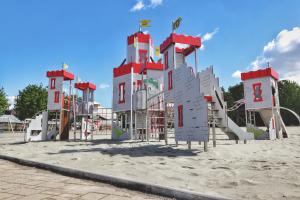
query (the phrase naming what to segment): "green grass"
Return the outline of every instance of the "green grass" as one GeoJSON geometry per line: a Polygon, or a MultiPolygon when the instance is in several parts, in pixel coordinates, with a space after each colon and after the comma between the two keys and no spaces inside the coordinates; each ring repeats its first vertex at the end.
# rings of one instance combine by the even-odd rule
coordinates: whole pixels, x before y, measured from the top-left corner
{"type": "Polygon", "coordinates": [[[254,138],[257,139],[257,138],[265,133],[266,132],[262,130],[255,127],[247,127],[247,132],[250,132],[254,134],[254,138]]]}

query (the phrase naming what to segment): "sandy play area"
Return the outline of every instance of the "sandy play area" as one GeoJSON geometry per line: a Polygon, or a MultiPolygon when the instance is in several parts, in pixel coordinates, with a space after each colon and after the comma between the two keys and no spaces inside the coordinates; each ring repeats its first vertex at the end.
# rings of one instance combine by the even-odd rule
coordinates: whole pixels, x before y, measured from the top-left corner
{"type": "Polygon", "coordinates": [[[192,143],[192,150],[188,150],[186,143],[175,147],[174,141],[170,141],[170,145],[165,146],[163,141],[159,142],[115,142],[108,140],[109,136],[105,136],[101,139],[89,142],[50,142],[22,143],[24,135],[15,135],[0,133],[0,154],[6,155],[78,169],[135,180],[200,192],[205,194],[221,196],[236,199],[300,199],[300,127],[288,127],[290,134],[288,139],[282,139],[274,141],[250,141],[246,144],[237,144],[233,141],[219,141],[215,149],[209,143],[209,152],[203,152],[203,145],[192,143]]]}

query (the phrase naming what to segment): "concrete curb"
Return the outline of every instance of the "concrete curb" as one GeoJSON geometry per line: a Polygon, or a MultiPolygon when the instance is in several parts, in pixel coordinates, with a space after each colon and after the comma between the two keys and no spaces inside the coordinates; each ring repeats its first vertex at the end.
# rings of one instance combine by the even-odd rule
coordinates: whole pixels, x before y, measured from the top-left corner
{"type": "Polygon", "coordinates": [[[215,197],[202,194],[195,192],[185,190],[181,190],[169,187],[146,183],[130,180],[125,179],[111,176],[98,174],[81,170],[73,169],[50,164],[27,160],[9,156],[4,155],[0,155],[0,159],[10,161],[19,164],[46,170],[54,172],[60,174],[72,177],[89,180],[110,184],[115,186],[147,193],[161,196],[183,200],[229,200],[221,197],[215,197]]]}

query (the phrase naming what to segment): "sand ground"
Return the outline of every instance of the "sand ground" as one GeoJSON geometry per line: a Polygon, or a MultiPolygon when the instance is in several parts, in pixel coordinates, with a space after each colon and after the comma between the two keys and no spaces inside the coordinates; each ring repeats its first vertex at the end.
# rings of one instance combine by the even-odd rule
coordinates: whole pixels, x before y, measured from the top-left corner
{"type": "Polygon", "coordinates": [[[216,149],[209,143],[209,152],[203,152],[203,145],[192,143],[192,150],[188,150],[185,142],[176,147],[174,141],[170,140],[170,145],[165,146],[163,141],[139,142],[114,142],[109,140],[109,136],[103,136],[96,140],[88,142],[63,141],[22,143],[23,135],[0,134],[0,154],[8,155],[26,159],[104,174],[140,181],[199,192],[204,194],[221,196],[236,199],[300,199],[300,127],[288,127],[290,135],[288,139],[281,139],[273,141],[248,141],[247,145],[241,142],[237,144],[233,141],[218,141],[216,149]]]}

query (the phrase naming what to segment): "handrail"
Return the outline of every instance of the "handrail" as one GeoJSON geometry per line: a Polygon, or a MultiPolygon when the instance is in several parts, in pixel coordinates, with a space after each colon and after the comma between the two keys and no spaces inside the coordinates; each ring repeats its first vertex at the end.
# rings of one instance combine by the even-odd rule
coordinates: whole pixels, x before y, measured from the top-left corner
{"type": "Polygon", "coordinates": [[[237,109],[241,106],[245,104],[244,99],[240,99],[240,100],[235,101],[233,106],[227,109],[228,113],[229,112],[233,111],[237,109]]]}
{"type": "Polygon", "coordinates": [[[299,126],[300,124],[300,117],[297,113],[290,109],[284,107],[280,107],[280,109],[286,110],[293,114],[297,119],[299,122],[299,126]]]}

